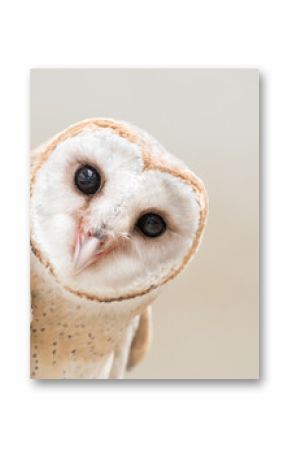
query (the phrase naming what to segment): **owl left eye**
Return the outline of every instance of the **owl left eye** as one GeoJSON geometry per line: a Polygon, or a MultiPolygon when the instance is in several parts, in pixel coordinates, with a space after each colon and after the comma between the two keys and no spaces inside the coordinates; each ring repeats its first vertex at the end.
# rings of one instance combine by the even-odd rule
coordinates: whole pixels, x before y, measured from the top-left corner
{"type": "Polygon", "coordinates": [[[137,223],[138,228],[140,229],[145,236],[153,238],[158,237],[165,232],[166,228],[166,224],[161,216],[154,213],[149,213],[142,215],[139,219],[137,223]]]}
{"type": "Polygon", "coordinates": [[[101,185],[101,177],[97,170],[93,167],[89,165],[84,165],[79,168],[75,173],[74,180],[75,184],[79,190],[83,193],[87,195],[91,195],[96,193],[99,189],[101,185]]]}

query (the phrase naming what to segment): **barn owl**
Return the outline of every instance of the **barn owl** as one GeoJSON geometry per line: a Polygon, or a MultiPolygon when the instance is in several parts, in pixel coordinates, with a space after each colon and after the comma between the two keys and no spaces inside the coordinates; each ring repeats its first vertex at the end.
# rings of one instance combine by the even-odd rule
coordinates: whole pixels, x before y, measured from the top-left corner
{"type": "Polygon", "coordinates": [[[70,379],[115,379],[123,377],[127,369],[137,364],[148,350],[151,338],[151,304],[165,284],[179,274],[192,258],[198,248],[206,223],[208,207],[207,195],[203,182],[180,161],[168,152],[151,136],[131,124],[110,119],[87,119],[69,127],[32,152],[31,189],[31,286],[32,300],[31,343],[31,378],[70,379]]]}

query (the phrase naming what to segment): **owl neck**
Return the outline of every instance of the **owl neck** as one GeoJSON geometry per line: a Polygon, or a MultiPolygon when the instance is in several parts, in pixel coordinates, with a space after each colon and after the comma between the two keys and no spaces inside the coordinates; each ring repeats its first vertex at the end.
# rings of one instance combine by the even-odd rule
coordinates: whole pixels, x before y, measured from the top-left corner
{"type": "Polygon", "coordinates": [[[89,332],[93,331],[101,339],[105,336],[112,344],[117,342],[120,335],[130,324],[135,317],[139,316],[156,297],[157,291],[142,296],[127,300],[108,302],[103,302],[93,301],[81,298],[65,290],[60,286],[52,275],[42,266],[34,256],[32,256],[31,270],[32,276],[32,299],[33,317],[39,320],[44,313],[51,327],[55,327],[60,322],[65,322],[69,325],[77,322],[89,332]]]}

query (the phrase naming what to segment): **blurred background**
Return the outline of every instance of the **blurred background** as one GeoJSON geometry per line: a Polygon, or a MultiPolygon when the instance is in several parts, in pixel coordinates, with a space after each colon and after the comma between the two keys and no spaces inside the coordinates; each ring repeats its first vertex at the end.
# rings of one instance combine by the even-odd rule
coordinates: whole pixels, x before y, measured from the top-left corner
{"type": "Polygon", "coordinates": [[[205,183],[209,194],[210,210],[208,224],[200,250],[186,271],[165,287],[161,295],[153,305],[154,335],[151,350],[142,363],[126,376],[131,379],[251,379],[259,377],[259,110],[259,71],[248,69],[239,70],[219,69],[215,70],[177,69],[33,69],[31,73],[31,147],[37,146],[74,122],[91,117],[109,117],[129,121],[146,130],[155,137],[171,152],[183,160],[205,183]]]}

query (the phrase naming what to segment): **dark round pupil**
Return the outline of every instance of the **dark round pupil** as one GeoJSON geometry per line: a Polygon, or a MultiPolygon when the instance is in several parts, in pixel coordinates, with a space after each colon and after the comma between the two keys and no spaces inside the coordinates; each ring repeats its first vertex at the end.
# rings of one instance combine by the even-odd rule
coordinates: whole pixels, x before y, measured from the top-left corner
{"type": "Polygon", "coordinates": [[[76,172],[75,175],[75,183],[79,190],[84,193],[87,194],[93,194],[97,192],[100,186],[101,182],[101,178],[99,174],[95,168],[88,165],[80,167],[76,172]]]}
{"type": "Polygon", "coordinates": [[[144,234],[149,237],[157,237],[161,235],[166,229],[166,225],[164,221],[161,216],[151,213],[147,213],[149,214],[144,214],[138,221],[137,225],[144,234]]]}

